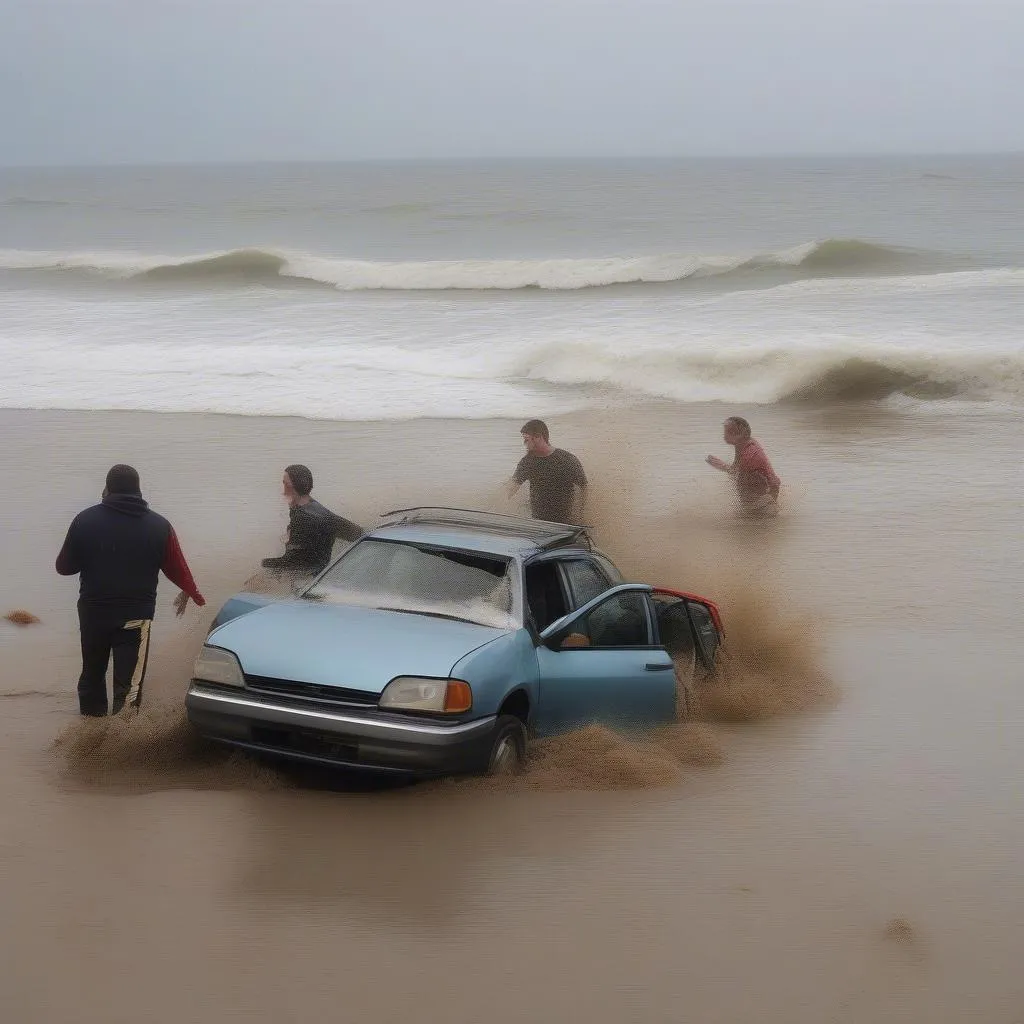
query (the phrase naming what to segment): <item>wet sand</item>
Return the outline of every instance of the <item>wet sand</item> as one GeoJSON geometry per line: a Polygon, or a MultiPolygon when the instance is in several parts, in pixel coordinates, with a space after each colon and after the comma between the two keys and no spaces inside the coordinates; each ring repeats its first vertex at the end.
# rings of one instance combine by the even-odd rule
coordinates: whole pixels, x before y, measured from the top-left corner
{"type": "Polygon", "coordinates": [[[0,934],[0,1010],[8,1021],[273,1021],[346,1018],[535,1021],[572,1015],[595,1021],[1016,1021],[1023,1012],[1024,884],[1021,877],[1024,698],[1018,620],[1024,565],[1018,510],[1024,487],[1016,416],[989,409],[886,411],[864,407],[733,409],[750,417],[787,485],[782,516],[768,528],[734,522],[725,481],[701,463],[708,451],[720,454],[721,407],[654,407],[553,421],[556,442],[581,454],[593,479],[598,539],[631,575],[720,595],[743,642],[796,672],[820,667],[842,688],[841,702],[809,714],[713,724],[716,757],[629,777],[590,769],[601,745],[579,743],[522,786],[438,785],[344,792],[297,786],[236,761],[206,761],[167,742],[175,727],[154,730],[159,747],[109,747],[106,771],[83,772],[53,740],[77,736],[75,582],[54,575],[52,562],[72,514],[95,500],[111,462],[136,463],[152,505],[172,518],[211,608],[172,618],[173,587],[162,588],[147,702],[156,718],[181,700],[190,663],[215,608],[280,541],[286,515],[276,493],[281,466],[296,460],[312,465],[320,499],[366,524],[379,509],[424,502],[492,504],[519,454],[517,422],[353,424],[198,416],[0,412],[9,496],[0,532],[0,613],[23,607],[42,621],[22,628],[0,621],[0,821],[0,890],[7,924],[0,934]]]}

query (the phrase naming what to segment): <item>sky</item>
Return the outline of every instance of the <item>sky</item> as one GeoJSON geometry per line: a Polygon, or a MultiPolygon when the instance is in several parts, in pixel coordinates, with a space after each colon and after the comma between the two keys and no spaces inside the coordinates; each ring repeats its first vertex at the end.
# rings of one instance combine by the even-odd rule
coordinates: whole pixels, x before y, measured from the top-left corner
{"type": "Polygon", "coordinates": [[[0,165],[599,156],[709,156],[1024,151],[1024,0],[287,0],[0,0],[0,165]]]}

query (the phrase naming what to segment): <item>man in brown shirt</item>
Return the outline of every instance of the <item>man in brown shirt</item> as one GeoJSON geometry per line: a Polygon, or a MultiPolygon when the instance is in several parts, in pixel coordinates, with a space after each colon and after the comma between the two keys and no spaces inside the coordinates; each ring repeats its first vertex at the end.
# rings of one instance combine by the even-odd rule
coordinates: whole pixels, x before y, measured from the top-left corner
{"type": "Polygon", "coordinates": [[[541,420],[530,420],[520,429],[526,451],[507,486],[507,496],[512,497],[526,481],[530,484],[531,515],[537,519],[580,526],[587,487],[587,479],[580,460],[570,452],[553,447],[550,443],[548,426],[541,420]]]}

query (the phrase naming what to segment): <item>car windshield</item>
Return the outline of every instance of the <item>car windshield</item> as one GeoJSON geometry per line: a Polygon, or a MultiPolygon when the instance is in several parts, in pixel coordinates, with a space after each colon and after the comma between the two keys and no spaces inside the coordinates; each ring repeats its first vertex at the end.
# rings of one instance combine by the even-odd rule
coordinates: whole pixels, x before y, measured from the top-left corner
{"type": "Polygon", "coordinates": [[[512,579],[509,559],[439,547],[367,538],[358,543],[304,594],[305,598],[450,617],[500,628],[516,628],[512,616],[512,579]]]}

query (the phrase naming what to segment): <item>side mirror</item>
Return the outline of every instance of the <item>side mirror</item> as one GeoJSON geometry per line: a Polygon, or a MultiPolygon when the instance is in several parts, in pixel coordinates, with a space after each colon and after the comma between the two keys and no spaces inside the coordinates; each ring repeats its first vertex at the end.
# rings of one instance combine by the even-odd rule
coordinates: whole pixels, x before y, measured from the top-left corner
{"type": "Polygon", "coordinates": [[[541,635],[540,639],[542,644],[550,650],[556,652],[562,649],[562,634],[553,634],[551,635],[541,635]]]}
{"type": "Polygon", "coordinates": [[[566,634],[565,628],[574,616],[573,612],[560,617],[539,632],[539,639],[544,646],[553,651],[558,651],[566,634]]]}

